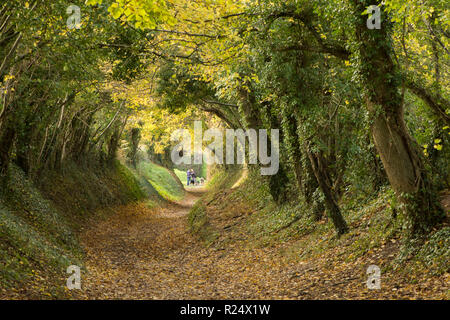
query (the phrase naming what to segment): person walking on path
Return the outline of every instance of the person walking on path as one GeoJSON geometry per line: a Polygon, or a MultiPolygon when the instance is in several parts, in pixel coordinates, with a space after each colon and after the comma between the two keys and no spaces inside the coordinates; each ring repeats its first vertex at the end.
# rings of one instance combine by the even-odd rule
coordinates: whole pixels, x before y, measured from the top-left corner
{"type": "Polygon", "coordinates": [[[191,170],[191,175],[190,173],[191,180],[191,184],[194,185],[195,185],[196,175],[194,170],[192,168],[191,170]]]}
{"type": "Polygon", "coordinates": [[[188,169],[187,172],[187,186],[189,186],[191,181],[191,169],[188,169]]]}

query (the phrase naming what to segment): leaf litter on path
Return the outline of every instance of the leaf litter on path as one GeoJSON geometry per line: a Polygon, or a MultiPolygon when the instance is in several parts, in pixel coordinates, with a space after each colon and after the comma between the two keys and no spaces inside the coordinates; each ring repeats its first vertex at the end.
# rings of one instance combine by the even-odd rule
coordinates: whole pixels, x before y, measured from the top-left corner
{"type": "MultiPolygon", "coordinates": [[[[345,262],[342,257],[329,255],[310,261],[294,261],[287,259],[281,254],[284,244],[270,247],[257,248],[248,245],[249,240],[239,233],[234,235],[234,240],[220,246],[206,246],[194,235],[189,232],[187,216],[192,205],[199,198],[198,194],[189,193],[185,200],[178,204],[170,204],[163,208],[149,209],[144,203],[125,206],[118,208],[116,213],[106,220],[96,224],[82,234],[82,241],[87,253],[86,270],[82,280],[83,292],[80,298],[91,299],[270,299],[405,299],[436,297],[447,288],[448,277],[429,278],[421,285],[405,285],[401,279],[382,279],[382,290],[369,290],[366,285],[367,261],[357,260],[352,263],[345,262]],[[445,288],[437,293],[434,288],[445,288]]],[[[225,225],[234,219],[231,214],[230,221],[222,221],[225,225]]]]}

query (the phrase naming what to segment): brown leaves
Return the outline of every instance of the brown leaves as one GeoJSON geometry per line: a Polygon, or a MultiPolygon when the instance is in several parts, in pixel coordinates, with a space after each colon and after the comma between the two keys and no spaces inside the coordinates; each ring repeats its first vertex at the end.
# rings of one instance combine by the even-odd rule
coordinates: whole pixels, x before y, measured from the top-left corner
{"type": "Polygon", "coordinates": [[[349,260],[337,250],[331,248],[321,256],[307,261],[300,261],[283,254],[293,242],[279,243],[271,247],[255,248],[254,241],[241,227],[250,212],[248,208],[241,208],[228,206],[208,207],[208,215],[214,227],[222,232],[214,246],[207,247],[188,231],[187,216],[189,209],[196,197],[191,194],[183,205],[169,205],[165,208],[151,210],[143,205],[132,205],[119,208],[108,220],[96,225],[83,235],[84,243],[88,256],[87,266],[89,274],[85,275],[83,298],[92,299],[299,299],[388,299],[445,298],[448,281],[448,274],[436,279],[424,274],[412,284],[408,276],[382,271],[381,290],[369,290],[366,285],[367,277],[366,272],[368,265],[388,261],[398,249],[398,245],[391,242],[380,248],[375,248],[365,256],[349,260]]]}

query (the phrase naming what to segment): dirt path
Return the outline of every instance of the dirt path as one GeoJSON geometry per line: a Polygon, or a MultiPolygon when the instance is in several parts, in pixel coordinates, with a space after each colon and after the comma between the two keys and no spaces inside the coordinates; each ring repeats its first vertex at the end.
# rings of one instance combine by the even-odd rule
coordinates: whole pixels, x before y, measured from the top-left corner
{"type": "Polygon", "coordinates": [[[174,298],[183,295],[182,288],[176,285],[179,273],[184,274],[188,271],[185,265],[184,256],[196,248],[195,241],[187,231],[186,216],[199,195],[189,192],[184,202],[177,204],[171,204],[164,208],[150,209],[142,204],[121,207],[108,219],[86,232],[83,236],[83,244],[87,252],[87,265],[88,273],[84,282],[84,290],[87,298],[153,299],[174,298]]]}
{"type": "Polygon", "coordinates": [[[92,299],[321,299],[384,298],[412,298],[417,295],[427,298],[427,287],[404,288],[390,281],[389,288],[379,291],[368,290],[366,286],[365,265],[348,265],[329,261],[325,258],[319,262],[304,263],[288,261],[281,256],[279,248],[251,248],[244,244],[246,240],[244,236],[221,246],[207,247],[188,231],[187,215],[194,202],[199,198],[199,194],[190,193],[182,203],[170,205],[161,209],[149,209],[144,204],[121,207],[110,218],[87,231],[81,236],[87,252],[86,266],[89,272],[83,278],[83,298],[92,299]]]}
{"type": "Polygon", "coordinates": [[[285,266],[264,250],[245,250],[232,244],[226,249],[207,248],[188,232],[187,215],[192,205],[198,199],[199,194],[189,193],[186,199],[181,204],[173,204],[163,209],[151,210],[142,205],[122,207],[110,218],[85,233],[82,238],[87,252],[87,266],[88,272],[83,283],[85,298],[92,299],[221,299],[240,298],[244,299],[267,298],[296,298],[299,293],[289,294],[286,286],[292,275],[286,276],[285,266]]]}

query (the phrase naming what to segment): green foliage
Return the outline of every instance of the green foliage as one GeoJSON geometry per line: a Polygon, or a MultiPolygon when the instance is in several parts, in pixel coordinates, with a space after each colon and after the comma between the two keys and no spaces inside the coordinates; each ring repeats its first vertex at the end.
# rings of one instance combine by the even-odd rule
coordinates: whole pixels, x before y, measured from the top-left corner
{"type": "Polygon", "coordinates": [[[187,185],[187,172],[183,170],[182,172],[182,170],[174,169],[174,171],[175,173],[183,184],[183,185],[187,185]]]}
{"type": "Polygon", "coordinates": [[[184,109],[194,103],[198,103],[203,99],[214,95],[214,92],[205,81],[192,77],[189,73],[187,68],[170,63],[163,64],[159,70],[157,88],[157,94],[162,97],[161,107],[166,108],[175,113],[184,109]]]}
{"type": "Polygon", "coordinates": [[[401,251],[395,261],[394,267],[399,270],[405,273],[424,272],[434,275],[440,275],[448,272],[448,261],[450,256],[449,245],[449,227],[445,227],[434,231],[425,239],[407,239],[404,243],[401,251]]]}
{"type": "Polygon", "coordinates": [[[184,190],[180,184],[168,171],[168,169],[150,162],[142,162],[138,164],[138,172],[149,181],[152,185],[162,197],[170,201],[176,201],[181,200],[184,195],[184,190]]]}
{"type": "Polygon", "coordinates": [[[445,227],[438,231],[434,232],[419,251],[416,256],[413,260],[421,262],[426,270],[432,270],[432,274],[442,274],[448,271],[449,268],[448,263],[450,256],[450,227],[445,227]]]}
{"type": "Polygon", "coordinates": [[[218,192],[232,188],[235,183],[239,180],[242,174],[240,166],[233,166],[225,168],[220,166],[216,166],[211,169],[211,173],[212,177],[209,181],[207,181],[206,187],[209,192],[206,195],[203,199],[206,202],[212,201],[218,192]]]}
{"type": "Polygon", "coordinates": [[[137,201],[141,200],[149,196],[144,193],[138,182],[137,177],[126,167],[118,161],[116,160],[114,165],[119,177],[119,181],[124,184],[120,189],[122,190],[122,194],[127,198],[126,202],[137,201]]]}
{"type": "Polygon", "coordinates": [[[44,290],[47,286],[38,280],[40,278],[48,280],[53,277],[59,281],[69,265],[74,264],[81,266],[82,251],[76,239],[72,226],[67,217],[58,210],[54,203],[45,199],[40,191],[24,175],[18,168],[12,167],[10,173],[10,180],[7,187],[0,196],[0,254],[1,258],[0,279],[1,286],[14,287],[21,283],[40,287],[30,288],[38,293],[38,289],[42,289],[42,297],[50,297],[64,294],[63,290],[49,292],[44,290]]]}
{"type": "MultiPolygon", "coordinates": [[[[1,207],[0,212],[1,223],[0,224],[0,255],[1,259],[0,278],[0,282],[3,287],[9,288],[14,287],[21,283],[36,286],[36,280],[40,277],[57,277],[60,281],[63,274],[68,266],[73,264],[82,266],[81,257],[81,250],[73,238],[67,244],[63,246],[55,240],[51,230],[38,231],[35,227],[37,223],[32,221],[28,221],[13,213],[8,209],[1,207]]],[[[53,297],[64,294],[62,290],[57,287],[59,290],[50,292],[42,290],[41,294],[43,298],[53,297]]],[[[57,220],[52,227],[62,229],[67,233],[67,225],[62,221],[57,220]]],[[[40,283],[42,289],[46,288],[46,284],[40,283]]],[[[40,288],[29,288],[35,290],[40,288]]]]}
{"type": "MultiPolygon", "coordinates": [[[[313,255],[341,245],[356,259],[393,238],[409,226],[429,232],[445,215],[437,213],[437,190],[449,187],[450,175],[448,35],[450,27],[446,0],[427,0],[415,3],[405,0],[387,0],[382,3],[382,27],[379,31],[366,29],[367,7],[380,1],[319,1],[297,0],[231,1],[97,0],[75,1],[82,9],[81,29],[67,29],[67,2],[49,0],[25,2],[10,0],[0,6],[0,177],[8,188],[2,189],[2,256],[9,266],[1,273],[8,285],[20,280],[20,261],[31,271],[30,258],[42,252],[49,263],[60,269],[66,261],[62,256],[79,256],[73,233],[78,218],[87,218],[92,211],[105,206],[150,198],[150,206],[163,198],[175,202],[185,195],[182,186],[166,168],[143,161],[133,172],[115,160],[119,150],[129,158],[135,169],[144,152],[138,150],[144,143],[152,160],[167,167],[171,148],[170,133],[183,126],[192,128],[192,121],[200,118],[223,128],[279,129],[281,134],[280,160],[283,174],[268,183],[251,170],[251,179],[229,197],[233,201],[246,201],[258,212],[249,219],[248,231],[264,243],[302,236],[316,244],[311,249],[301,240],[302,255],[313,255]],[[324,202],[330,213],[337,211],[355,229],[341,239],[334,239],[330,222],[322,223],[324,202]],[[402,196],[403,189],[419,189],[413,196],[402,196]],[[405,173],[389,166],[404,163],[405,173]],[[390,135],[384,145],[377,133],[390,135]],[[391,152],[391,141],[399,144],[397,152],[391,152]],[[22,245],[27,253],[14,256],[22,245]],[[10,252],[4,243],[17,243],[10,252]],[[269,198],[284,199],[276,204],[269,198]],[[394,191],[388,187],[388,175],[394,191]],[[37,190],[31,181],[39,181],[37,190]],[[27,236],[21,236],[21,224],[27,236]],[[7,175],[10,163],[12,175],[7,175]]],[[[419,263],[443,272],[447,229],[434,233],[425,246],[411,245],[404,255],[416,254],[419,263]]],[[[234,185],[239,177],[241,168],[221,166],[208,184],[210,192],[203,200],[207,202],[234,185]]],[[[200,204],[191,211],[190,222],[195,233],[210,229],[206,205],[200,204]]],[[[209,230],[204,237],[213,242],[215,231],[209,230]]],[[[176,174],[184,184],[186,173],[176,170],[176,174]]]]}

